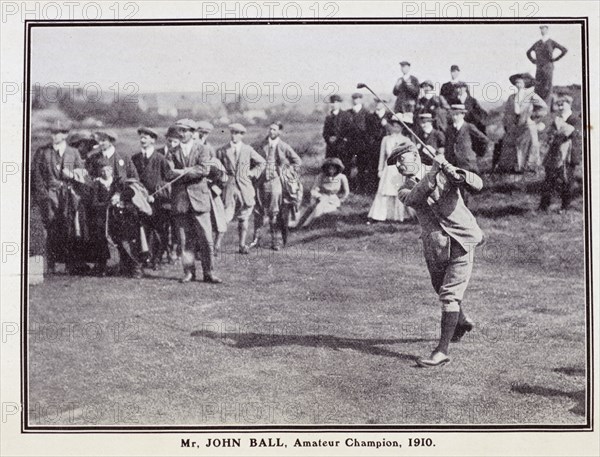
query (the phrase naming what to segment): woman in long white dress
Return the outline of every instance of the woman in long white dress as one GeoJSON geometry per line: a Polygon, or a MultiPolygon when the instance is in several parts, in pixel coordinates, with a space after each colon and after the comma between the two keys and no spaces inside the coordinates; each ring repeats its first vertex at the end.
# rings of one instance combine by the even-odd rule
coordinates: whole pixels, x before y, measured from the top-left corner
{"type": "Polygon", "coordinates": [[[402,126],[398,120],[394,117],[389,120],[390,133],[383,138],[381,145],[378,171],[379,183],[377,192],[368,215],[369,220],[378,221],[403,221],[408,220],[414,217],[414,210],[405,206],[397,197],[399,189],[404,182],[404,177],[400,174],[395,166],[388,166],[387,161],[393,150],[402,144],[410,141],[407,137],[402,134],[402,126]]]}

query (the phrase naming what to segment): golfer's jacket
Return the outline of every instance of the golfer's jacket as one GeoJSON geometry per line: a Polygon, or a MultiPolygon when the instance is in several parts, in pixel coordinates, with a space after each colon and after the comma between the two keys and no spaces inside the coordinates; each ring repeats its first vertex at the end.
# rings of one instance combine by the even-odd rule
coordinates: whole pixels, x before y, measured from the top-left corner
{"type": "Polygon", "coordinates": [[[442,231],[462,246],[468,253],[483,240],[483,234],[473,215],[465,205],[460,192],[460,185],[471,191],[479,191],[483,186],[481,178],[474,173],[461,169],[456,169],[458,173],[464,176],[464,180],[459,183],[452,181],[441,171],[433,167],[421,180],[411,177],[406,179],[405,184],[399,189],[399,199],[405,204],[415,209],[419,221],[422,228],[421,236],[424,242],[430,239],[436,239],[431,234],[442,231]]]}

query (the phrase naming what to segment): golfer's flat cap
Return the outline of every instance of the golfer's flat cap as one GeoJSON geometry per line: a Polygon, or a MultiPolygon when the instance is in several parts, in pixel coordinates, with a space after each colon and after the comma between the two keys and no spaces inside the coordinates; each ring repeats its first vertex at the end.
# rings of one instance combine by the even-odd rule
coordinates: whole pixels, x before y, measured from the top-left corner
{"type": "Polygon", "coordinates": [[[353,98],[351,99],[363,98],[363,94],[359,93],[360,92],[356,92],[354,93],[353,93],[351,97],[353,98]]]}
{"type": "Polygon", "coordinates": [[[158,133],[152,129],[147,127],[141,126],[143,127],[139,127],[137,131],[138,135],[140,135],[144,134],[156,139],[158,138],[158,133]]]}
{"type": "Polygon", "coordinates": [[[110,130],[103,130],[95,132],[95,136],[97,140],[109,139],[113,143],[117,141],[118,137],[114,131],[110,130]]]}
{"type": "Polygon", "coordinates": [[[68,133],[70,130],[70,124],[64,121],[57,120],[57,121],[53,123],[50,127],[50,131],[53,133],[68,133]]]}
{"type": "Polygon", "coordinates": [[[404,154],[409,153],[416,153],[417,149],[413,143],[407,140],[393,149],[387,161],[387,165],[395,165],[399,157],[404,154]]]}
{"type": "Polygon", "coordinates": [[[460,69],[458,65],[452,65],[450,68],[451,73],[453,71],[460,71],[460,69]]]}
{"type": "Polygon", "coordinates": [[[433,121],[433,117],[431,113],[423,113],[418,116],[420,122],[431,122],[433,121]]]}
{"type": "Polygon", "coordinates": [[[329,96],[329,102],[331,103],[338,102],[342,102],[343,100],[341,96],[337,94],[336,94],[329,96]]]}
{"type": "Polygon", "coordinates": [[[427,87],[434,88],[434,85],[432,81],[430,80],[424,80],[420,85],[421,88],[427,87]]]}
{"type": "Polygon", "coordinates": [[[403,61],[402,61],[399,63],[401,67],[402,66],[411,66],[410,62],[409,62],[405,60],[403,61]]]}
{"type": "Polygon", "coordinates": [[[197,130],[203,133],[210,133],[214,128],[214,127],[210,122],[206,121],[201,121],[197,123],[197,130]]]}
{"type": "Polygon", "coordinates": [[[190,119],[181,119],[177,121],[175,125],[178,127],[184,128],[192,130],[196,130],[198,127],[197,123],[194,120],[190,119]]]}
{"type": "Polygon", "coordinates": [[[235,132],[246,133],[247,131],[246,127],[239,123],[232,123],[234,124],[230,124],[228,127],[231,132],[235,132]]]}
{"type": "Polygon", "coordinates": [[[467,111],[467,110],[464,104],[452,104],[450,108],[451,108],[451,112],[459,112],[466,113],[467,111]]]}

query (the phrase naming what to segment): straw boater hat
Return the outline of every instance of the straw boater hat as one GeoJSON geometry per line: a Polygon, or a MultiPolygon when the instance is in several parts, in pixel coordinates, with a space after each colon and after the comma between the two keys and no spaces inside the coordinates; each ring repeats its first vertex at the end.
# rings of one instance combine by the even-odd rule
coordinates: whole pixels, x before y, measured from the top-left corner
{"type": "Polygon", "coordinates": [[[321,167],[321,168],[324,172],[329,166],[334,166],[338,168],[338,172],[342,172],[345,168],[344,164],[342,162],[339,158],[331,157],[325,159],[321,167]]]}
{"type": "Polygon", "coordinates": [[[399,117],[404,123],[409,124],[413,124],[413,113],[411,112],[403,113],[399,112],[394,114],[396,116],[392,116],[389,120],[390,123],[395,123],[399,125],[403,125],[402,124],[398,119],[399,117]]]}
{"type": "Polygon", "coordinates": [[[516,85],[516,81],[519,79],[523,79],[525,84],[526,89],[534,86],[536,82],[534,77],[529,73],[525,72],[527,73],[520,73],[514,74],[509,77],[511,84],[516,85]]]}
{"type": "Polygon", "coordinates": [[[420,122],[433,122],[433,117],[431,113],[420,113],[418,117],[420,122]]]}

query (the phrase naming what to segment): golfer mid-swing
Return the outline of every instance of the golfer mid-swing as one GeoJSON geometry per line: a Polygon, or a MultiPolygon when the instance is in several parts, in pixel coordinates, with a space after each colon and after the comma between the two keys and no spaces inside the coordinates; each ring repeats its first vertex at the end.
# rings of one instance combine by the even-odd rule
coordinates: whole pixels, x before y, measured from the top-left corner
{"type": "Polygon", "coordinates": [[[407,178],[404,185],[399,190],[399,199],[405,204],[415,209],[422,231],[421,235],[427,267],[430,273],[432,283],[442,305],[441,332],[439,343],[429,357],[418,358],[417,363],[423,367],[431,367],[443,365],[450,361],[448,348],[450,341],[458,341],[468,331],[472,330],[474,324],[462,311],[462,300],[472,272],[474,247],[482,242],[483,234],[471,212],[465,205],[460,192],[461,186],[470,191],[479,191],[482,187],[482,179],[474,173],[452,166],[442,155],[435,156],[430,171],[425,171],[421,164],[419,154],[413,144],[399,146],[388,158],[388,165],[395,165],[400,173],[407,178]]]}

